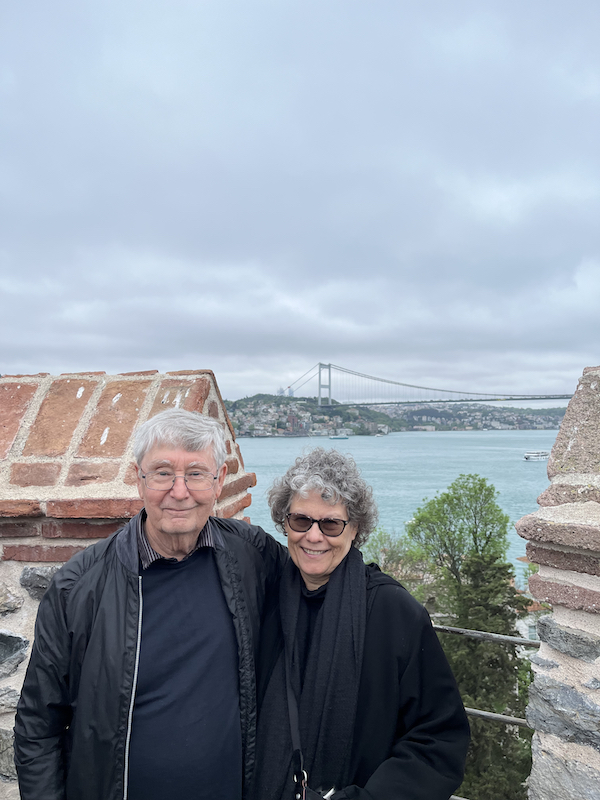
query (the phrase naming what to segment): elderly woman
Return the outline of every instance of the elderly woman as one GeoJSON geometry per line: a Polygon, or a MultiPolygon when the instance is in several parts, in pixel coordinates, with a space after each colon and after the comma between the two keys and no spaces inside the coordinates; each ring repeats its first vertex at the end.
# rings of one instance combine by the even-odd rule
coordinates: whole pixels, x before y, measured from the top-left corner
{"type": "Polygon", "coordinates": [[[381,572],[375,564],[365,566],[359,549],[376,525],[377,513],[371,488],[364,482],[352,458],[319,447],[299,459],[270,489],[269,500],[273,522],[287,537],[291,559],[283,573],[278,593],[270,598],[264,620],[258,671],[259,718],[253,800],[286,800],[323,797],[340,800],[447,800],[461,782],[469,736],[468,724],[456,684],[425,609],[395,580],[381,572]]]}

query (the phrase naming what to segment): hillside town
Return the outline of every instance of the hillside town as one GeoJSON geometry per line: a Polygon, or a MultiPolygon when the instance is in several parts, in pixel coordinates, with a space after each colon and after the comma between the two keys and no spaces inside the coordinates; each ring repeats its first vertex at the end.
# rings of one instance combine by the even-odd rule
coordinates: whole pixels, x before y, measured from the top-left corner
{"type": "Polygon", "coordinates": [[[319,406],[316,398],[297,398],[285,396],[261,394],[235,401],[224,401],[237,436],[253,437],[288,436],[329,436],[386,435],[392,432],[415,431],[502,430],[529,429],[558,429],[565,412],[565,408],[529,409],[484,405],[477,403],[448,403],[351,407],[337,403],[330,406],[319,406]]]}

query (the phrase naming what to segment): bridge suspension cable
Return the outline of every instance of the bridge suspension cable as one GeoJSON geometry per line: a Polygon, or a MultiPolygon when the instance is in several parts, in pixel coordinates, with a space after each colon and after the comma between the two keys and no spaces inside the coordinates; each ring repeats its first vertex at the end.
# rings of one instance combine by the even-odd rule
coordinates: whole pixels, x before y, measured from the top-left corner
{"type": "Polygon", "coordinates": [[[569,399],[572,395],[514,394],[508,392],[500,393],[443,389],[404,382],[371,375],[336,365],[319,362],[301,376],[288,387],[289,393],[294,393],[316,378],[317,384],[314,396],[318,397],[318,405],[330,405],[336,403],[347,405],[378,405],[445,402],[542,400],[569,399]]]}

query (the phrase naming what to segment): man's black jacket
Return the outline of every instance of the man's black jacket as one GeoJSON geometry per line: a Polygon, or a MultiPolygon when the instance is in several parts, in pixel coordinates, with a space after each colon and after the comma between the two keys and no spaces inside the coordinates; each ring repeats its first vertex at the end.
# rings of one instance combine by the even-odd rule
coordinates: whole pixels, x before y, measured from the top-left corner
{"type": "MultiPolygon", "coordinates": [[[[22,800],[124,800],[127,790],[127,755],[133,705],[143,605],[136,533],[145,516],[143,510],[115,535],[74,556],[56,574],[41,603],[36,624],[35,640],[20,700],[15,727],[15,757],[22,800]]],[[[232,617],[238,645],[240,705],[244,778],[246,786],[254,765],[256,709],[255,658],[261,614],[266,590],[278,577],[288,552],[260,528],[235,520],[210,518],[217,566],[225,599],[232,617]]]]}

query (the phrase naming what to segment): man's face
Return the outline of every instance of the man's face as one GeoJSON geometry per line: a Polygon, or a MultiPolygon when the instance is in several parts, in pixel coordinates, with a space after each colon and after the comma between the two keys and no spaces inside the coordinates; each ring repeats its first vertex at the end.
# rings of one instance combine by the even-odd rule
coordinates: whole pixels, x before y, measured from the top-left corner
{"type": "Polygon", "coordinates": [[[146,529],[150,538],[163,538],[167,536],[186,536],[197,535],[203,528],[212,512],[215,501],[220,495],[227,470],[224,464],[218,472],[211,448],[195,453],[176,448],[157,446],[147,452],[137,470],[138,491],[147,512],[146,529]],[[161,490],[148,488],[142,476],[157,470],[173,472],[178,475],[172,488],[161,490]],[[190,490],[183,479],[183,475],[195,471],[208,472],[217,477],[210,489],[190,490]]]}

